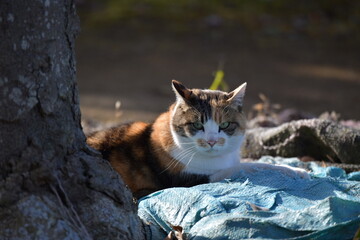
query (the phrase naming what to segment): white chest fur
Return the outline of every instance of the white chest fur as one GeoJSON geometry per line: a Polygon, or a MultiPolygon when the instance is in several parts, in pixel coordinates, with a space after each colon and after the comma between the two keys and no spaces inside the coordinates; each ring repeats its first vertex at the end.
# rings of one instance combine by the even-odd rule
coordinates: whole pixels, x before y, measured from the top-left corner
{"type": "Polygon", "coordinates": [[[200,153],[195,150],[187,149],[182,149],[175,147],[171,152],[172,157],[179,161],[185,165],[184,172],[190,173],[199,174],[211,175],[221,170],[230,168],[234,167],[238,165],[240,161],[240,152],[238,151],[233,152],[219,156],[212,157],[208,155],[204,155],[200,153]]]}

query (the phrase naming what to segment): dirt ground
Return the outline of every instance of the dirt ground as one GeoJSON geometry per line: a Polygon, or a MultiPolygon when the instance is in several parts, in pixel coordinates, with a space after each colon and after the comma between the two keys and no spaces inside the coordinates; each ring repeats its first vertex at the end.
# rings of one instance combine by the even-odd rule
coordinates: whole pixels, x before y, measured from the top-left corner
{"type": "Polygon", "coordinates": [[[260,101],[258,95],[263,92],[273,103],[279,103],[284,108],[294,108],[317,115],[327,111],[335,111],[341,114],[342,119],[360,119],[360,46],[340,39],[317,39],[301,36],[271,36],[251,35],[240,29],[205,29],[196,32],[186,33],[127,29],[118,25],[94,30],[83,29],[78,38],[76,47],[77,57],[77,76],[79,87],[82,114],[84,118],[105,122],[142,120],[151,121],[175,100],[170,84],[172,79],[179,80],[189,87],[200,88],[208,88],[213,80],[213,74],[220,61],[224,60],[225,79],[232,90],[243,82],[248,82],[245,110],[249,111],[252,105],[260,101]],[[114,109],[117,101],[121,102],[121,115],[114,109]]]}

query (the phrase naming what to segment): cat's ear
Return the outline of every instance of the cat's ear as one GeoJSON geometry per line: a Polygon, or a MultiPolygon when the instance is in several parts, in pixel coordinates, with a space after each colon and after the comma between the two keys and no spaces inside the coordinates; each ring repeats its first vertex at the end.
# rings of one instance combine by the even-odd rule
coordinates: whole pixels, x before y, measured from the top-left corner
{"type": "Polygon", "coordinates": [[[183,84],[178,81],[174,80],[172,80],[172,87],[174,92],[175,92],[177,100],[184,101],[190,101],[192,95],[192,91],[184,86],[183,84]]]}
{"type": "Polygon", "coordinates": [[[243,101],[245,94],[246,87],[247,83],[246,82],[244,83],[233,91],[229,93],[228,94],[228,98],[227,102],[231,104],[234,104],[241,107],[243,105],[243,101]]]}

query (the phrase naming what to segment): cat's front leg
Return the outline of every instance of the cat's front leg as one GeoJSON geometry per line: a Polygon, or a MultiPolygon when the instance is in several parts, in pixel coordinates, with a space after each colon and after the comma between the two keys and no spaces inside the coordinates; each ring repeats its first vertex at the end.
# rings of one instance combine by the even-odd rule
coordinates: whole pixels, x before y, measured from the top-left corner
{"type": "Polygon", "coordinates": [[[215,173],[210,176],[210,182],[215,182],[223,180],[231,177],[235,174],[241,172],[245,175],[260,171],[269,170],[274,170],[274,175],[277,172],[284,174],[292,178],[295,178],[310,179],[310,177],[306,170],[299,168],[293,167],[286,165],[275,165],[264,163],[248,162],[244,162],[246,163],[240,163],[234,167],[221,170],[215,173]]]}

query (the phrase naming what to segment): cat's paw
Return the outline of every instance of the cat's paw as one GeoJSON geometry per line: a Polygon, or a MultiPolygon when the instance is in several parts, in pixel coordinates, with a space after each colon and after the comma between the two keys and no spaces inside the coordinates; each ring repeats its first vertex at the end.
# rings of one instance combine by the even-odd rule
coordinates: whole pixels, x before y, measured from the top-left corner
{"type": "Polygon", "coordinates": [[[310,175],[309,174],[306,170],[298,168],[297,173],[300,177],[300,178],[307,179],[311,179],[310,175]]]}
{"type": "Polygon", "coordinates": [[[309,179],[311,178],[309,174],[306,170],[300,168],[287,166],[283,165],[279,165],[280,167],[284,167],[283,171],[282,172],[289,176],[293,178],[309,179]]]}
{"type": "Polygon", "coordinates": [[[237,168],[227,168],[229,169],[224,169],[217,172],[209,176],[209,181],[212,182],[216,182],[221,181],[225,179],[230,178],[240,169],[237,168]]]}

